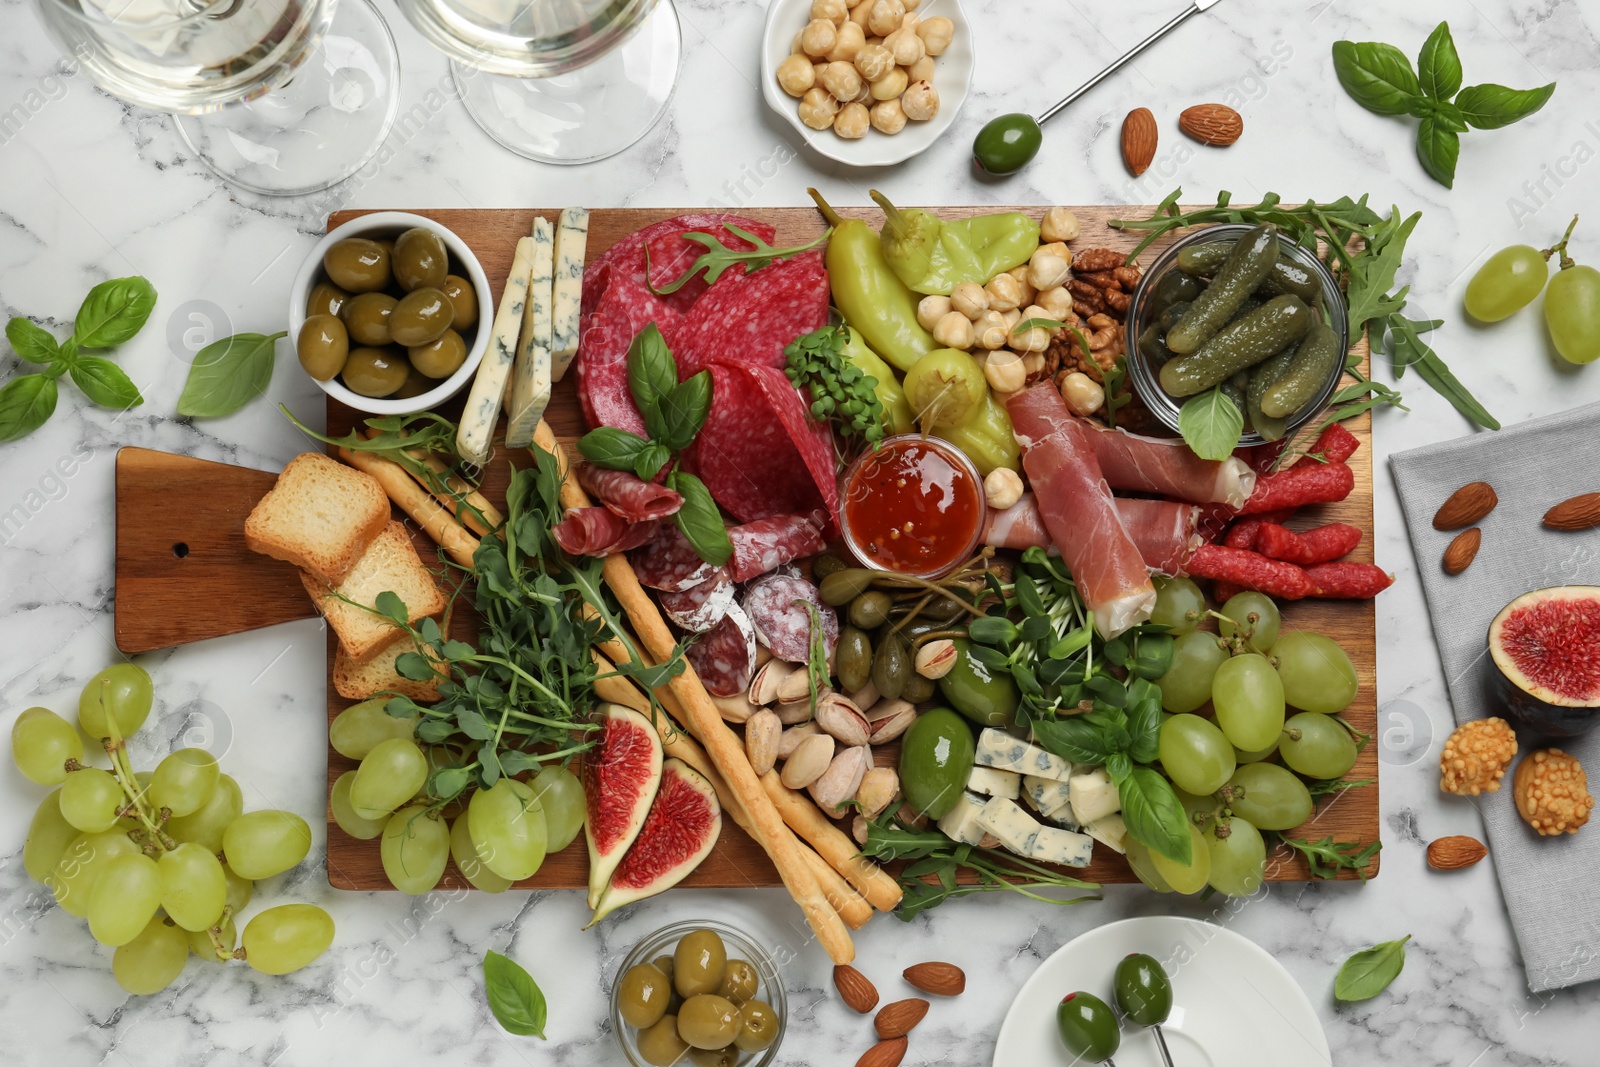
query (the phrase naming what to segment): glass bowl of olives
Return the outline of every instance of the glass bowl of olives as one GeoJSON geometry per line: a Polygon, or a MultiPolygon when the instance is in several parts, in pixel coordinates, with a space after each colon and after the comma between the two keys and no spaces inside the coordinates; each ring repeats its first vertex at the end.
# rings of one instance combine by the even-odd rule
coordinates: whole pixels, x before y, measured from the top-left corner
{"type": "Polygon", "coordinates": [[[786,1026],[786,996],[772,957],[746,934],[722,922],[702,920],[672,924],[642,939],[622,962],[611,992],[611,1028],[631,1067],[765,1067],[774,1062],[786,1026]]]}
{"type": "Polygon", "coordinates": [[[359,411],[380,415],[406,414],[438,407],[470,382],[488,347],[494,307],[488,280],[476,256],[456,234],[431,219],[405,212],[374,212],[337,226],[319,241],[297,274],[290,296],[290,331],[301,367],[333,398],[359,411]]]}

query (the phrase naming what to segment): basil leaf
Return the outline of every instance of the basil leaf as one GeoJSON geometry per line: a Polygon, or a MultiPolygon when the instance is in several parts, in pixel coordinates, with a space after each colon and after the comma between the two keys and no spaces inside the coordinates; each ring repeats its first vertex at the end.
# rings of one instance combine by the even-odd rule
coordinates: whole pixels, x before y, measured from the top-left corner
{"type": "Polygon", "coordinates": [[[74,336],[81,348],[106,348],[128,341],[145,325],[158,295],[149,281],[142,277],[134,276],[109,280],[96,285],[85,298],[76,316],[74,336]]]}
{"type": "Polygon", "coordinates": [[[86,357],[74,361],[69,370],[71,378],[88,399],[99,406],[120,409],[128,409],[143,404],[143,398],[136,386],[122,369],[107,359],[96,357],[86,357]]]}
{"type": "Polygon", "coordinates": [[[671,458],[671,452],[663,445],[656,442],[650,442],[635,457],[632,468],[636,476],[645,481],[652,481],[671,458]]]}
{"type": "Polygon", "coordinates": [[[632,470],[641,453],[649,446],[649,442],[635,434],[615,427],[601,426],[585,434],[577,443],[578,450],[585,460],[599,467],[616,470],[632,470]]]}
{"type": "Polygon", "coordinates": [[[1162,775],[1149,767],[1136,766],[1119,786],[1122,811],[1129,834],[1152,850],[1180,864],[1187,865],[1192,861],[1193,843],[1186,814],[1171,785],[1162,775]]]}
{"type": "Polygon", "coordinates": [[[686,380],[671,387],[661,398],[659,404],[664,431],[660,436],[661,443],[673,451],[679,451],[688,447],[702,428],[709,411],[712,395],[712,381],[708,371],[702,370],[686,380]]]}
{"type": "Polygon", "coordinates": [[[1184,440],[1197,455],[1208,460],[1226,460],[1238,445],[1243,429],[1243,416],[1234,402],[1218,386],[1189,398],[1182,407],[1179,418],[1179,429],[1184,440]]]}
{"type": "Polygon", "coordinates": [[[48,375],[35,373],[18,376],[0,388],[0,442],[14,441],[28,435],[41,426],[53,414],[58,398],[58,388],[55,378],[48,375]]]}
{"type": "Polygon", "coordinates": [[[1159,735],[1162,722],[1162,710],[1159,700],[1144,699],[1133,703],[1128,710],[1128,729],[1130,737],[1128,753],[1134,760],[1144,764],[1152,762],[1159,756],[1159,735]]]}
{"type": "Polygon", "coordinates": [[[491,950],[486,953],[483,964],[486,994],[491,1011],[502,1027],[510,1033],[521,1036],[532,1035],[543,1038],[547,1015],[547,1005],[541,990],[528,973],[514,961],[505,956],[491,950]]]}
{"type": "Polygon", "coordinates": [[[1120,751],[1114,753],[1108,757],[1105,764],[1107,771],[1113,782],[1119,785],[1125,782],[1131,773],[1132,769],[1132,762],[1126,752],[1120,751]]]}
{"type": "Polygon", "coordinates": [[[1342,87],[1359,104],[1369,110],[1382,115],[1406,115],[1413,100],[1420,95],[1420,86],[1408,58],[1395,46],[1379,42],[1363,42],[1337,41],[1331,48],[1336,75],[1342,87]]]}
{"type": "Polygon", "coordinates": [[[732,545],[720,512],[709,491],[701,480],[689,473],[679,470],[668,476],[667,486],[680,493],[684,499],[683,505],[674,516],[674,521],[701,559],[715,566],[725,563],[732,554],[732,545]]]}
{"type": "Polygon", "coordinates": [[[627,356],[628,381],[630,392],[640,412],[647,417],[663,396],[678,384],[676,363],[656,324],[652,322],[646,325],[632,341],[627,356]]]}
{"type": "Polygon", "coordinates": [[[1462,77],[1462,66],[1447,23],[1442,20],[1424,43],[1419,54],[1417,71],[1420,90],[1427,96],[1440,101],[1449,101],[1461,87],[1462,77]]]}
{"type": "Polygon", "coordinates": [[[1447,188],[1453,187],[1453,180],[1459,153],[1459,136],[1435,115],[1430,115],[1422,119],[1418,130],[1416,146],[1418,158],[1427,174],[1447,188]]]}
{"type": "Polygon", "coordinates": [[[39,364],[52,364],[60,359],[60,349],[57,341],[50,333],[27,319],[19,316],[11,319],[6,326],[5,333],[7,339],[19,357],[29,362],[39,364]]]}
{"type": "Polygon", "coordinates": [[[286,331],[273,334],[243,333],[220,339],[205,347],[196,355],[177,405],[177,413],[184,416],[210,418],[230,414],[265,391],[272,377],[276,340],[287,336],[286,331]]]}
{"type": "Polygon", "coordinates": [[[1554,92],[1556,86],[1553,82],[1534,89],[1516,90],[1493,83],[1487,83],[1462,89],[1454,102],[1470,125],[1483,130],[1500,128],[1520,120],[1540,110],[1554,92]]]}
{"type": "Polygon", "coordinates": [[[1469,128],[1461,111],[1455,104],[1448,102],[1440,102],[1433,108],[1432,115],[1446,128],[1458,134],[1468,132],[1469,128]]]}
{"type": "Polygon", "coordinates": [[[1071,716],[1064,718],[1038,720],[1033,725],[1034,740],[1047,751],[1075,763],[1102,764],[1116,751],[1108,744],[1103,732],[1094,724],[1079,716],[1071,716]]]}
{"type": "Polygon", "coordinates": [[[1412,938],[1409,934],[1400,940],[1385,942],[1357,952],[1347,959],[1337,974],[1334,990],[1336,999],[1350,1002],[1370,999],[1387,988],[1403,969],[1405,961],[1405,944],[1412,938]]]}

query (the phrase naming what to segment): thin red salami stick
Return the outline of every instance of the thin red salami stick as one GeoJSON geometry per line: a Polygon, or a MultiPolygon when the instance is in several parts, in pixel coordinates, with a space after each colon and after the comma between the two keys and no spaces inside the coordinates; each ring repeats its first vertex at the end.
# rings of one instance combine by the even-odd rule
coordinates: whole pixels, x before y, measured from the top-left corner
{"type": "Polygon", "coordinates": [[[1354,473],[1346,463],[1339,462],[1297,465],[1262,478],[1257,482],[1254,492],[1241,510],[1241,514],[1259,514],[1284,508],[1294,508],[1311,504],[1333,502],[1345,499],[1354,489],[1354,473]]]}
{"type": "Polygon", "coordinates": [[[1262,522],[1256,533],[1254,546],[1257,551],[1272,558],[1305,566],[1337,560],[1349,554],[1361,542],[1362,534],[1359,528],[1343,523],[1331,523],[1298,533],[1272,522],[1262,522]]]}
{"type": "Polygon", "coordinates": [[[1305,568],[1304,572],[1312,586],[1311,596],[1338,599],[1370,599],[1391,585],[1395,578],[1374,564],[1349,562],[1325,562],[1305,568]]]}
{"type": "Polygon", "coordinates": [[[1314,586],[1304,570],[1296,565],[1272,559],[1250,550],[1214,545],[1201,545],[1188,561],[1187,570],[1190,576],[1217,580],[1285,599],[1300,599],[1312,593],[1314,586]]]}
{"type": "Polygon", "coordinates": [[[1322,432],[1309,450],[1296,461],[1295,466],[1324,463],[1344,463],[1357,451],[1360,445],[1359,439],[1340,423],[1333,423],[1322,432]],[[1322,456],[1320,461],[1312,456],[1322,456]]]}
{"type": "Polygon", "coordinates": [[[1282,523],[1292,515],[1295,509],[1286,508],[1236,520],[1219,543],[1235,548],[1254,549],[1258,532],[1263,525],[1269,523],[1282,523]]]}
{"type": "Polygon", "coordinates": [[[1215,580],[1212,585],[1212,599],[1218,604],[1224,604],[1234,596],[1243,591],[1243,588],[1223,580],[1215,580]]]}

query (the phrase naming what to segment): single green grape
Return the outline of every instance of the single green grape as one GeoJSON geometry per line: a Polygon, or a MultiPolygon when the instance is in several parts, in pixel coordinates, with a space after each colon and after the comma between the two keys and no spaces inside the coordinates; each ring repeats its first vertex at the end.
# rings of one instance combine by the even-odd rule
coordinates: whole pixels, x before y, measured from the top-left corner
{"type": "Polygon", "coordinates": [[[133,735],[145,721],[153,704],[153,684],[149,674],[140,666],[129,662],[110,666],[97,673],[82,690],[79,703],[79,726],[87,736],[98,740],[112,736],[107,719],[107,708],[112,712],[119,735],[124,740],[133,735]]]}
{"type": "Polygon", "coordinates": [[[162,890],[160,873],[156,861],[142,854],[123,855],[108,863],[95,882],[90,897],[88,916],[90,932],[100,943],[114,947],[130,942],[142,932],[161,903],[162,890]]]}
{"type": "Polygon", "coordinates": [[[389,715],[384,709],[392,698],[375,698],[355,704],[339,713],[329,726],[329,740],[332,747],[343,756],[358,760],[364,759],[378,743],[395,738],[411,739],[421,715],[398,717],[389,715]]]}
{"type": "Polygon", "coordinates": [[[442,818],[422,805],[413,805],[397,811],[386,823],[380,848],[381,862],[386,875],[395,888],[410,895],[420,895],[433,889],[441,877],[449,858],[449,830],[442,818]]]}
{"type": "Polygon", "coordinates": [[[1311,712],[1303,712],[1292,717],[1285,723],[1279,748],[1283,761],[1291,770],[1312,778],[1325,779],[1339,778],[1348,772],[1356,762],[1358,750],[1354,740],[1347,729],[1333,717],[1311,712]]]}
{"type": "Polygon", "coordinates": [[[121,787],[113,775],[99,768],[83,768],[69,774],[61,787],[60,802],[63,817],[72,825],[84,833],[98,833],[112,829],[118,822],[118,811],[124,806],[126,799],[121,787]]]}
{"type": "Polygon", "coordinates": [[[335,932],[334,921],[324,909],[308,904],[286,904],[267,909],[254,917],[246,926],[240,940],[249,966],[262,973],[276,975],[289,973],[310,964],[330,946],[335,932]]]}
{"type": "Polygon", "coordinates": [[[123,833],[116,830],[91,834],[79,834],[66,848],[47,881],[58,903],[67,913],[80,918],[88,917],[93,886],[110,863],[122,857],[141,854],[139,848],[123,833]]]}
{"type": "Polygon", "coordinates": [[[256,881],[288,870],[303,860],[309,852],[312,840],[309,827],[304,819],[291,812],[268,809],[242,814],[228,826],[223,836],[223,850],[229,867],[242,877],[256,881]]]}
{"type": "Polygon", "coordinates": [[[1271,650],[1282,686],[1285,701],[1291,706],[1306,711],[1335,714],[1347,708],[1358,694],[1359,682],[1355,667],[1349,656],[1337,642],[1322,634],[1309,631],[1295,631],[1283,636],[1271,650]]]}
{"type": "Polygon", "coordinates": [[[207,751],[197,748],[184,748],[169,754],[157,766],[150,782],[149,793],[150,801],[159,808],[167,808],[173,816],[187,816],[200,809],[210,798],[217,785],[220,773],[216,759],[207,751]]]}
{"type": "Polygon", "coordinates": [[[1254,591],[1243,591],[1231,597],[1220,610],[1219,632],[1227,639],[1239,634],[1252,650],[1264,653],[1272,649],[1279,636],[1282,615],[1273,600],[1265,594],[1254,591]]]}
{"type": "Polygon", "coordinates": [[[1223,807],[1220,801],[1214,794],[1197,794],[1175,787],[1174,791],[1189,821],[1198,826],[1203,826],[1213,819],[1223,807]]]}
{"type": "Polygon", "coordinates": [[[13,760],[23,775],[33,782],[44,785],[60,785],[67,775],[65,764],[69,759],[81,761],[83,753],[82,740],[76,728],[62,717],[43,707],[33,707],[22,711],[13,725],[11,737],[13,760]]]}
{"type": "Polygon", "coordinates": [[[570,771],[562,767],[550,766],[545,768],[529,783],[536,799],[544,812],[548,836],[547,853],[559,852],[571,844],[583,827],[586,814],[586,801],[581,781],[570,771]]]}
{"type": "Polygon", "coordinates": [[[512,779],[500,778],[491,789],[476,791],[468,805],[469,830],[479,856],[492,872],[514,881],[529,877],[539,869],[544,859],[548,837],[544,813],[528,785],[512,779]]]}
{"type": "Polygon", "coordinates": [[[368,819],[356,812],[349,800],[350,791],[356,775],[356,771],[345,771],[336,780],[330,795],[329,807],[337,825],[346,833],[359,840],[369,840],[381,835],[388,818],[368,819]]]}
{"type": "Polygon", "coordinates": [[[1130,836],[1124,840],[1126,860],[1138,879],[1147,887],[1159,893],[1172,893],[1173,888],[1160,873],[1153,862],[1154,852],[1130,836]]]}
{"type": "Polygon", "coordinates": [[[1233,657],[1218,668],[1214,677],[1212,695],[1217,723],[1232,746],[1251,751],[1270,745],[1282,730],[1285,714],[1284,692],[1279,676],[1265,657],[1257,653],[1247,653],[1233,657]]]}
{"type": "Polygon", "coordinates": [[[1258,762],[1268,758],[1277,751],[1278,740],[1276,736],[1270,745],[1264,748],[1250,751],[1241,750],[1236,747],[1235,752],[1236,763],[1241,765],[1258,762]]]}
{"type": "MultiPolygon", "coordinates": [[[[212,942],[209,930],[187,931],[187,941],[192,952],[203,961],[210,963],[227,962],[218,957],[216,947],[212,942]]],[[[219,932],[219,936],[223,949],[229,953],[229,958],[238,941],[237,928],[234,920],[231,916],[222,926],[219,932]]]]}
{"type": "Polygon", "coordinates": [[[1266,848],[1260,831],[1246,819],[1235,817],[1222,820],[1205,834],[1211,864],[1210,885],[1219,892],[1232,897],[1244,897],[1253,894],[1264,880],[1266,848]]]}
{"type": "Polygon", "coordinates": [[[1590,265],[1563,267],[1551,281],[1545,296],[1544,311],[1547,328],[1557,352],[1570,363],[1587,364],[1600,357],[1600,271],[1590,265]]]}
{"type": "Polygon", "coordinates": [[[221,852],[223,845],[223,837],[227,827],[242,813],[242,792],[236,780],[226,774],[220,774],[215,787],[203,805],[192,813],[169,820],[167,830],[177,841],[196,843],[210,852],[221,852]]]}
{"type": "Polygon", "coordinates": [[[402,738],[394,738],[378,743],[361,762],[351,787],[350,798],[353,809],[365,819],[386,819],[388,815],[411,800],[425,784],[429,769],[428,759],[413,741],[402,738]]]}
{"type": "Polygon", "coordinates": [[[1213,677],[1220,666],[1229,656],[1214,632],[1194,630],[1177,638],[1174,644],[1172,663],[1168,670],[1156,683],[1162,694],[1162,706],[1164,710],[1175,713],[1193,712],[1206,704],[1211,698],[1213,677]]]}
{"type": "Polygon", "coordinates": [[[1193,631],[1204,616],[1205,610],[1205,597],[1196,583],[1187,577],[1173,578],[1162,576],[1153,576],[1152,581],[1156,590],[1156,602],[1150,622],[1168,626],[1168,632],[1175,637],[1193,631]]]}
{"type": "Polygon", "coordinates": [[[1211,863],[1204,835],[1194,823],[1190,822],[1188,828],[1191,838],[1191,861],[1187,864],[1181,864],[1153,850],[1150,854],[1153,864],[1164,880],[1175,892],[1186,895],[1197,893],[1204,888],[1209,879],[1211,863]]]}
{"type": "Polygon", "coordinates": [[[1168,776],[1177,787],[1190,793],[1201,795],[1213,793],[1225,783],[1236,769],[1232,747],[1217,727],[1206,719],[1189,714],[1171,716],[1161,727],[1159,737],[1159,759],[1168,776]]]}
{"type": "Polygon", "coordinates": [[[60,859],[80,831],[67,822],[61,812],[59,800],[61,789],[56,789],[47,795],[37,807],[29,825],[23,848],[23,862],[26,873],[35,880],[42,883],[51,875],[60,859]]]}
{"type": "Polygon", "coordinates": [[[161,906],[172,920],[186,931],[206,930],[218,921],[225,905],[227,892],[227,879],[222,866],[216,855],[197,844],[186,842],[161,856],[157,863],[161,885],[161,906]]]}
{"type": "Polygon", "coordinates": [[[1547,260],[1540,250],[1528,245],[1513,245],[1494,253],[1477,271],[1469,282],[1465,292],[1464,307],[1469,315],[1484,323],[1501,321],[1530,303],[1545,286],[1549,271],[1547,260]]]}
{"type": "Polygon", "coordinates": [[[239,875],[224,863],[223,869],[226,880],[226,906],[231,909],[231,914],[239,915],[252,899],[254,882],[239,875]]]}
{"type": "Polygon", "coordinates": [[[487,868],[479,857],[471,838],[468,817],[463,814],[456,817],[450,828],[450,854],[462,874],[475,888],[488,893],[502,893],[512,885],[512,881],[495,874],[487,868]]]}
{"type": "Polygon", "coordinates": [[[167,988],[181,974],[189,952],[189,942],[182,930],[158,916],[151,919],[135,937],[116,948],[113,954],[112,967],[114,978],[125,991],[134,995],[150,995],[167,988]]]}
{"type": "Polygon", "coordinates": [[[1302,780],[1281,766],[1267,763],[1252,763],[1238,768],[1223,790],[1230,808],[1234,814],[1246,819],[1259,829],[1279,831],[1296,827],[1310,817],[1313,807],[1313,798],[1302,780]]]}

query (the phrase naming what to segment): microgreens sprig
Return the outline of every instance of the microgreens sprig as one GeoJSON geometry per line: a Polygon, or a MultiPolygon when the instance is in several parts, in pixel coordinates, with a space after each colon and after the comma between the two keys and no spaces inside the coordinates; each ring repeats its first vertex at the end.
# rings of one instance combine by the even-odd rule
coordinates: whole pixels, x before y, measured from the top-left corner
{"type": "Polygon", "coordinates": [[[822,328],[797,338],[783,349],[786,359],[785,373],[791,382],[810,396],[810,414],[818,421],[832,420],[845,441],[847,452],[854,452],[865,446],[876,448],[885,436],[885,412],[876,392],[878,381],[855,366],[844,354],[849,328],[839,325],[822,328]]]}

